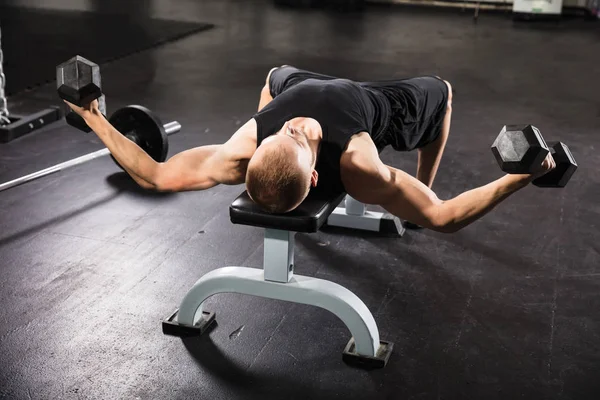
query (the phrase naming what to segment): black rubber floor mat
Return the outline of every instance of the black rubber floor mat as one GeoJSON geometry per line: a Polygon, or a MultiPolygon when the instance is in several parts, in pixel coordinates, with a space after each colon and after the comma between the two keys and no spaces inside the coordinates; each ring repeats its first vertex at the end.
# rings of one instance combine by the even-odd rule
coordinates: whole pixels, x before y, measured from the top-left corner
{"type": "Polygon", "coordinates": [[[212,24],[156,19],[138,15],[120,15],[92,12],[49,10],[9,7],[0,7],[1,44],[4,55],[4,71],[6,78],[6,94],[9,96],[55,79],[55,66],[77,54],[84,56],[99,64],[119,58],[214,27],[212,24]]]}

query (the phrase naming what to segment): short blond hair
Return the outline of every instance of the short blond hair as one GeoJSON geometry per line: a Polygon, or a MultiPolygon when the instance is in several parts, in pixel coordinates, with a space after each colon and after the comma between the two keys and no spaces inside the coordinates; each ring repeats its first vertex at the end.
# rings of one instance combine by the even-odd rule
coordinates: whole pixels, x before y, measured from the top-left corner
{"type": "Polygon", "coordinates": [[[277,146],[264,153],[259,161],[248,166],[246,177],[246,189],[252,200],[264,210],[271,213],[285,213],[294,209],[306,196],[310,188],[310,176],[295,159],[288,154],[282,146],[277,146]]]}

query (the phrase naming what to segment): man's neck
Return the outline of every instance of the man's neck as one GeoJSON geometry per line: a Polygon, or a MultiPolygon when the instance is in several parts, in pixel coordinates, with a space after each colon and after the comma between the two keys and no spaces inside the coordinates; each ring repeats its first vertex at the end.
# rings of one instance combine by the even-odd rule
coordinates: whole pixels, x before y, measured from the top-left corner
{"type": "Polygon", "coordinates": [[[317,131],[315,128],[315,132],[311,132],[307,134],[308,143],[316,159],[319,153],[320,145],[322,141],[323,138],[322,129],[318,129],[317,131]]]}

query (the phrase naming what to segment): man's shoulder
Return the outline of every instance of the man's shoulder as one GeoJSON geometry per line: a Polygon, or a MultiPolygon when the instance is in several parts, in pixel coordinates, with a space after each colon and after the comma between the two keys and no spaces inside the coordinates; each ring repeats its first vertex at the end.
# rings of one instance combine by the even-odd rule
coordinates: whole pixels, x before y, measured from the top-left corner
{"type": "Polygon", "coordinates": [[[376,146],[372,139],[370,134],[365,131],[361,131],[351,136],[343,153],[356,151],[360,152],[373,149],[377,152],[376,146]]]}
{"type": "Polygon", "coordinates": [[[239,159],[250,159],[256,150],[257,146],[257,121],[253,118],[251,118],[235,132],[223,146],[226,151],[232,158],[239,159]]]}
{"type": "Polygon", "coordinates": [[[381,160],[376,146],[367,132],[362,132],[353,136],[343,154],[340,161],[340,175],[344,186],[347,193],[353,197],[358,198],[367,198],[374,187],[378,187],[375,183],[380,183],[384,181],[385,165],[381,160]]]}
{"type": "Polygon", "coordinates": [[[347,144],[342,153],[342,156],[340,162],[340,167],[343,169],[354,170],[362,168],[366,164],[371,164],[380,161],[378,151],[376,146],[368,132],[361,132],[354,135],[349,139],[347,144]]]}

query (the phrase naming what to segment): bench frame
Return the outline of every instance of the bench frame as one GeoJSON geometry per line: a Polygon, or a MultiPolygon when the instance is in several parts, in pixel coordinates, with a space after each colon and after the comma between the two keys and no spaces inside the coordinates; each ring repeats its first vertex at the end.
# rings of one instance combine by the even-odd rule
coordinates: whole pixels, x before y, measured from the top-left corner
{"type": "MultiPolygon", "coordinates": [[[[238,293],[316,306],[330,311],[343,321],[348,328],[352,336],[343,353],[343,360],[348,363],[364,367],[380,368],[386,365],[394,344],[380,340],[378,328],[372,314],[362,300],[352,292],[341,285],[326,280],[294,274],[294,249],[296,232],[265,228],[263,269],[235,266],[228,266],[211,271],[200,278],[184,297],[178,310],[163,322],[163,334],[178,336],[194,336],[204,333],[211,325],[215,318],[215,314],[204,310],[204,302],[213,295],[221,293],[238,293]]],[[[391,226],[396,227],[398,236],[405,232],[399,221],[385,214],[368,212],[363,205],[346,195],[344,207],[338,206],[328,218],[328,225],[367,229],[372,231],[391,226]],[[386,224],[380,221],[393,221],[386,224]]]]}

